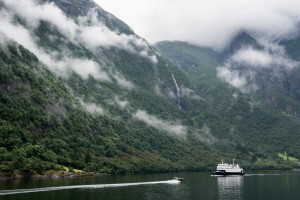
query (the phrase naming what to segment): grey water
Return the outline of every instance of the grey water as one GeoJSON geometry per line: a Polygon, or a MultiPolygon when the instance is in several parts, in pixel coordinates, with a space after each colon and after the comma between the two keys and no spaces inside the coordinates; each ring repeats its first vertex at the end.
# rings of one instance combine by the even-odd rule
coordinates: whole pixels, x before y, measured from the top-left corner
{"type": "Polygon", "coordinates": [[[230,200],[234,199],[239,200],[263,200],[268,199],[277,200],[300,199],[300,172],[270,172],[248,173],[244,176],[211,177],[210,173],[202,172],[195,172],[191,173],[171,173],[157,174],[135,175],[110,175],[93,177],[75,178],[42,179],[24,180],[0,181],[0,199],[11,200],[29,200],[33,199],[50,200],[59,200],[61,199],[72,200],[98,199],[105,200],[138,199],[181,200],[197,199],[208,200],[230,200]],[[172,180],[172,176],[185,177],[184,183],[172,180]]]}

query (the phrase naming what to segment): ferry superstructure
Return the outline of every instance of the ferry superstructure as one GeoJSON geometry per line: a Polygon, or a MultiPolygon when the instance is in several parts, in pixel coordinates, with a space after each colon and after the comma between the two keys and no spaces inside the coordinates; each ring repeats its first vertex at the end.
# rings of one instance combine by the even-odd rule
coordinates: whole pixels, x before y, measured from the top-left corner
{"type": "Polygon", "coordinates": [[[214,172],[212,172],[213,177],[214,176],[218,175],[222,176],[231,175],[243,175],[245,174],[243,170],[238,164],[234,164],[234,159],[232,164],[224,163],[223,164],[223,160],[222,159],[222,163],[217,165],[217,170],[214,172]]]}

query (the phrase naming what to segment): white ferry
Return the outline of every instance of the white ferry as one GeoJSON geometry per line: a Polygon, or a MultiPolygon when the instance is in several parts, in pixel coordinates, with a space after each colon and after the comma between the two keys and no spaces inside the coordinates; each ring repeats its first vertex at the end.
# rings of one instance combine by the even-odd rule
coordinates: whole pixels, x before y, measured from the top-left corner
{"type": "Polygon", "coordinates": [[[240,168],[238,164],[234,164],[234,159],[232,164],[223,163],[223,159],[222,162],[222,163],[217,165],[217,170],[214,172],[212,172],[212,176],[216,176],[220,175],[218,176],[235,175],[243,175],[246,173],[244,173],[242,168],[240,168]]]}

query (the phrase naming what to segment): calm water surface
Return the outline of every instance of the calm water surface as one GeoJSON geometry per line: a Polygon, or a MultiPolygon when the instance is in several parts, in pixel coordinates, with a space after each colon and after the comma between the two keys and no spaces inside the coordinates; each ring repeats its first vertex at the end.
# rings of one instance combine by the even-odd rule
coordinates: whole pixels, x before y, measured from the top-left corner
{"type": "Polygon", "coordinates": [[[201,173],[178,173],[142,175],[106,176],[68,179],[54,179],[23,181],[19,180],[15,181],[0,181],[0,200],[27,200],[31,199],[44,200],[82,200],[87,199],[116,200],[131,199],[184,200],[194,199],[209,200],[230,200],[235,199],[242,200],[265,200],[269,199],[276,200],[286,200],[291,199],[296,200],[300,199],[300,172],[277,172],[249,173],[244,176],[220,177],[211,177],[209,173],[199,172],[201,173]],[[185,177],[184,183],[179,184],[171,180],[173,176],[185,177]]]}

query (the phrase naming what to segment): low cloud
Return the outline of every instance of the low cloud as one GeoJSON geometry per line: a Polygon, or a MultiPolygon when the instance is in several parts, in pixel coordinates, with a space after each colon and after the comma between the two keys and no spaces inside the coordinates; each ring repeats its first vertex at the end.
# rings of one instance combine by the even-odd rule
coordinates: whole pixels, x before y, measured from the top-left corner
{"type": "Polygon", "coordinates": [[[237,100],[239,96],[240,95],[236,92],[234,92],[232,96],[235,100],[237,100]]]}
{"type": "Polygon", "coordinates": [[[14,23],[14,19],[12,13],[5,10],[0,10],[0,15],[1,21],[0,32],[5,36],[12,39],[21,44],[27,48],[31,50],[35,53],[37,50],[38,49],[37,46],[34,41],[33,38],[28,30],[22,26],[14,23]]]}
{"type": "MultiPolygon", "coordinates": [[[[76,24],[73,20],[66,17],[62,11],[53,3],[48,3],[41,5],[32,0],[21,0],[17,2],[13,1],[4,0],[5,7],[0,10],[0,15],[1,21],[0,32],[7,37],[14,40],[31,51],[55,73],[60,76],[67,78],[73,71],[82,77],[80,78],[87,79],[92,76],[95,80],[107,82],[112,82],[113,80],[122,88],[129,90],[133,89],[134,85],[123,77],[116,69],[107,71],[104,68],[108,66],[102,66],[97,62],[93,60],[85,58],[81,58],[81,59],[73,57],[69,51],[65,50],[61,52],[45,50],[41,48],[37,45],[38,38],[33,34],[35,28],[39,26],[40,20],[48,21],[53,25],[67,38],[76,43],[81,42],[85,43],[88,36],[84,36],[85,33],[94,28],[101,31],[91,37],[95,42],[96,46],[106,45],[105,42],[109,40],[109,45],[113,45],[133,51],[135,49],[130,45],[132,43],[142,46],[139,48],[150,48],[138,38],[135,41],[135,36],[131,36],[119,35],[98,22],[97,17],[93,12],[86,17],[81,17],[78,21],[83,24],[76,24]],[[26,27],[18,23],[15,19],[15,15],[19,16],[25,21],[27,25],[26,27]],[[90,21],[90,25],[84,25],[88,20],[90,21]],[[22,12],[25,7],[26,11],[22,12]]],[[[86,45],[92,49],[94,48],[92,46],[86,45]]]]}
{"type": "Polygon", "coordinates": [[[110,99],[106,101],[107,104],[112,106],[116,106],[123,110],[127,109],[128,107],[130,110],[130,106],[128,101],[126,100],[122,100],[119,96],[115,96],[114,99],[110,99]]]}
{"type": "Polygon", "coordinates": [[[112,31],[98,20],[98,14],[96,9],[92,9],[86,16],[79,16],[77,20],[78,22],[78,27],[76,28],[78,31],[77,38],[81,41],[91,50],[95,50],[99,47],[111,47],[115,46],[121,48],[134,52],[135,50],[133,46],[130,43],[141,45],[141,47],[146,47],[145,43],[141,43],[137,37],[130,35],[122,34],[112,31]]]}
{"type": "Polygon", "coordinates": [[[78,74],[80,74],[82,78],[86,80],[87,79],[91,76],[97,80],[102,81],[111,81],[111,80],[108,74],[104,71],[101,68],[97,63],[91,60],[83,59],[72,59],[68,60],[66,59],[63,61],[70,63],[69,66],[69,68],[73,70],[78,74]]]}
{"type": "Polygon", "coordinates": [[[256,50],[251,47],[249,47],[239,51],[235,54],[233,55],[232,60],[232,61],[236,63],[247,64],[247,65],[257,67],[255,66],[269,67],[272,62],[272,56],[269,52],[261,51],[256,50]]]}
{"type": "Polygon", "coordinates": [[[145,40],[134,35],[121,34],[117,32],[112,31],[98,20],[98,13],[96,8],[94,8],[85,16],[80,16],[77,20],[79,24],[78,30],[78,36],[77,34],[78,39],[86,45],[90,50],[97,51],[98,47],[117,47],[131,52],[146,58],[150,60],[154,65],[158,62],[157,58],[153,51],[149,48],[149,44],[145,40]]]}
{"type": "Polygon", "coordinates": [[[133,114],[133,118],[137,120],[141,121],[152,127],[166,131],[169,134],[173,136],[176,136],[186,138],[187,131],[187,127],[183,126],[183,125],[168,121],[160,119],[153,115],[149,115],[149,114],[142,110],[138,110],[133,114]]]}
{"type": "Polygon", "coordinates": [[[141,52],[140,50],[140,55],[143,57],[148,58],[153,64],[157,64],[158,62],[157,56],[154,54],[149,50],[142,50],[141,52]]]}
{"type": "Polygon", "coordinates": [[[77,25],[74,22],[74,21],[65,16],[63,12],[52,2],[50,2],[43,4],[37,4],[37,0],[20,0],[16,1],[6,0],[2,0],[5,6],[13,13],[18,15],[21,19],[25,21],[27,25],[31,28],[36,28],[40,25],[40,21],[47,21],[57,27],[60,32],[69,38],[74,38],[77,25]]]}
{"type": "Polygon", "coordinates": [[[240,75],[239,71],[230,69],[230,66],[226,65],[217,68],[217,73],[218,77],[219,77],[228,83],[232,86],[240,89],[243,91],[245,91],[244,88],[245,87],[247,83],[245,77],[244,77],[241,75],[240,75]]]}
{"type": "Polygon", "coordinates": [[[112,82],[111,76],[96,62],[92,60],[88,59],[84,59],[72,58],[72,56],[67,56],[67,54],[61,54],[62,58],[58,59],[56,57],[57,53],[52,52],[51,54],[49,53],[45,53],[43,50],[39,49],[35,50],[37,51],[33,51],[38,57],[43,62],[55,73],[59,76],[66,78],[68,78],[72,72],[74,72],[79,75],[82,79],[86,80],[91,77],[98,81],[105,82],[112,82]]]}
{"type": "Polygon", "coordinates": [[[90,103],[86,102],[79,98],[77,98],[82,107],[89,113],[93,115],[103,115],[104,113],[104,109],[100,106],[94,103],[90,103]]]}
{"type": "Polygon", "coordinates": [[[46,21],[53,25],[57,28],[60,33],[73,42],[77,43],[78,42],[84,43],[89,49],[94,49],[98,47],[109,47],[113,46],[126,49],[135,52],[135,46],[144,49],[144,51],[149,50],[147,43],[143,39],[139,38],[134,35],[127,35],[112,31],[98,20],[98,13],[96,8],[92,9],[86,16],[79,16],[75,21],[67,16],[57,7],[55,3],[51,2],[40,4],[34,0],[21,0],[15,1],[7,0],[3,0],[5,6],[11,13],[21,17],[21,19],[25,21],[26,25],[31,29],[35,29],[40,25],[40,21],[46,21]]]}
{"type": "Polygon", "coordinates": [[[115,70],[111,71],[110,72],[110,73],[112,77],[116,82],[118,86],[126,90],[131,90],[135,88],[134,84],[131,82],[127,80],[126,79],[122,74],[115,70]]]}
{"type": "Polygon", "coordinates": [[[125,109],[129,104],[130,103],[126,100],[122,100],[118,97],[116,96],[114,99],[115,102],[120,108],[125,109]]]}
{"type": "Polygon", "coordinates": [[[180,0],[128,0],[121,4],[119,0],[95,0],[100,5],[130,25],[137,33],[151,42],[167,40],[177,40],[186,41],[203,46],[207,46],[218,49],[224,48],[230,41],[235,36],[241,31],[245,31],[255,32],[269,37],[273,39],[294,37],[299,32],[300,10],[300,2],[297,0],[263,0],[265,1],[257,0],[204,0],[200,1],[194,0],[188,0],[184,1],[180,0]]]}
{"type": "Polygon", "coordinates": [[[201,130],[195,133],[194,134],[195,137],[202,142],[208,144],[213,144],[217,142],[217,140],[211,133],[211,131],[209,127],[205,124],[204,124],[201,129],[201,130]]]}
{"type": "Polygon", "coordinates": [[[5,35],[5,36],[14,40],[20,44],[27,48],[37,56],[43,62],[55,73],[60,76],[64,77],[68,77],[71,71],[73,71],[78,74],[84,79],[87,79],[90,75],[97,80],[102,81],[109,81],[111,80],[108,74],[101,68],[99,64],[91,60],[85,59],[77,59],[67,55],[59,54],[63,58],[58,59],[56,58],[59,53],[55,52],[48,53],[43,50],[37,46],[34,36],[32,36],[30,31],[23,26],[19,24],[13,24],[13,17],[8,11],[0,10],[1,23],[0,32],[5,35]]]}
{"type": "Polygon", "coordinates": [[[127,45],[126,38],[121,35],[121,36],[116,33],[112,32],[106,27],[90,26],[86,26],[78,36],[83,43],[90,49],[95,49],[100,46],[105,47],[115,46],[124,47],[127,45]],[[103,36],[101,37],[94,37],[96,36],[103,36]]]}
{"type": "Polygon", "coordinates": [[[241,64],[246,65],[250,67],[264,67],[269,68],[275,66],[279,66],[283,68],[287,68],[290,69],[296,66],[297,62],[294,61],[287,56],[285,50],[282,46],[269,42],[263,42],[264,46],[265,44],[264,49],[260,50],[254,49],[253,47],[249,46],[250,47],[245,47],[236,52],[231,58],[231,62],[234,64],[241,64]]]}
{"type": "Polygon", "coordinates": [[[256,78],[259,74],[262,69],[266,69],[270,71],[270,76],[275,76],[283,71],[288,71],[292,69],[300,63],[293,60],[287,56],[284,47],[277,44],[264,39],[258,39],[262,47],[261,49],[256,49],[251,46],[247,46],[243,47],[239,50],[233,55],[225,61],[223,65],[217,68],[217,76],[234,87],[239,89],[243,92],[247,92],[254,91],[258,89],[258,85],[256,83],[256,78]]]}
{"type": "Polygon", "coordinates": [[[5,47],[9,41],[7,37],[7,36],[0,32],[0,43],[1,47],[5,47]]]}
{"type": "Polygon", "coordinates": [[[186,87],[182,86],[180,88],[181,94],[182,96],[190,99],[197,100],[203,100],[205,99],[201,97],[197,95],[196,95],[194,91],[186,87]]]}
{"type": "MultiPolygon", "coordinates": [[[[74,57],[66,50],[62,52],[51,51],[40,48],[37,42],[40,39],[33,35],[34,30],[40,25],[40,21],[46,21],[57,28],[62,35],[76,45],[83,44],[90,50],[95,51],[100,47],[118,47],[137,54],[150,60],[155,64],[157,63],[157,58],[152,52],[148,45],[144,40],[133,35],[120,34],[110,30],[98,20],[98,14],[95,9],[91,10],[86,16],[80,16],[75,21],[69,18],[53,3],[38,4],[35,0],[21,0],[17,1],[3,0],[4,6],[0,11],[1,23],[0,32],[19,43],[32,52],[55,73],[62,77],[67,78],[74,72],[81,76],[85,80],[91,77],[99,81],[110,82],[114,81],[121,89],[132,90],[135,86],[115,69],[107,72],[101,65],[93,60],[84,58],[80,59],[74,57]],[[26,25],[26,26],[20,24],[15,20],[15,16],[19,16],[26,25]]],[[[55,36],[48,35],[50,42],[55,36]]]]}

